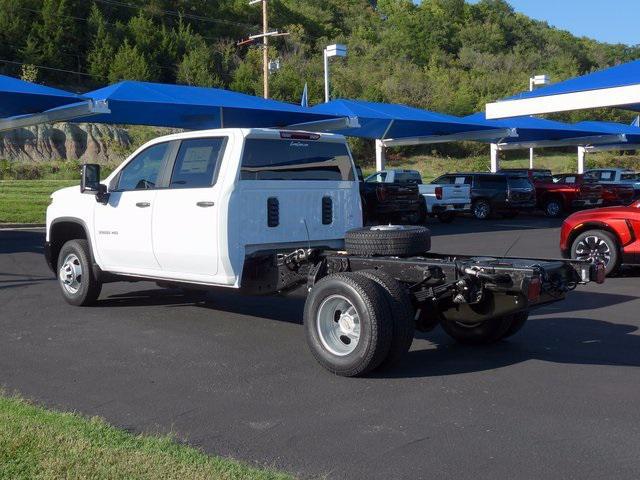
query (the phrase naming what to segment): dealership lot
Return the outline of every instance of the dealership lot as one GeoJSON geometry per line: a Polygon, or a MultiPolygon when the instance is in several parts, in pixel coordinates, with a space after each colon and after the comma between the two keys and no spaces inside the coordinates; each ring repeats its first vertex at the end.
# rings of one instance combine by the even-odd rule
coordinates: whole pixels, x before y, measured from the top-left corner
{"type": "MultiPolygon", "coordinates": [[[[307,351],[300,322],[303,297],[272,298],[240,297],[232,292],[214,292],[205,303],[193,303],[176,293],[147,283],[105,285],[98,308],[74,308],[65,304],[42,256],[43,232],[35,230],[0,231],[0,383],[9,391],[15,390],[45,405],[103,417],[113,424],[135,431],[174,432],[178,438],[212,453],[231,456],[257,464],[273,466],[301,475],[334,478],[517,478],[635,478],[640,467],[640,427],[637,422],[640,393],[639,270],[630,270],[603,285],[584,286],[564,301],[536,311],[526,328],[511,340],[492,347],[472,348],[458,346],[440,331],[418,335],[408,357],[395,369],[364,379],[335,378],[318,366],[307,351]]],[[[557,257],[560,220],[524,216],[513,220],[477,221],[463,218],[450,225],[433,224],[433,251],[466,254],[557,257]]]]}

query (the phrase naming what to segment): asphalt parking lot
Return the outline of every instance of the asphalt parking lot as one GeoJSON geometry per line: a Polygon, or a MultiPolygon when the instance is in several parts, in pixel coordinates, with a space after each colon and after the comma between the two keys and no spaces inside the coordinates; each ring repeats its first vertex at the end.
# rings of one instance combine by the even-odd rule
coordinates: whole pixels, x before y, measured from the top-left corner
{"type": "MultiPolygon", "coordinates": [[[[170,290],[163,290],[150,283],[112,284],[104,287],[98,307],[78,308],[65,304],[42,256],[42,231],[0,231],[0,384],[48,406],[103,417],[113,424],[137,432],[168,432],[208,452],[280,468],[303,477],[342,478],[495,478],[632,479],[640,472],[640,288],[640,273],[632,269],[602,285],[583,286],[565,301],[537,310],[524,330],[510,340],[491,347],[473,348],[458,346],[440,331],[418,335],[406,360],[393,370],[360,380],[334,377],[318,366],[307,351],[300,323],[303,297],[241,297],[228,291],[211,293],[207,302],[194,304],[170,290]]],[[[557,258],[558,220],[521,216],[514,220],[477,221],[463,218],[450,225],[432,224],[434,252],[557,258]]]]}

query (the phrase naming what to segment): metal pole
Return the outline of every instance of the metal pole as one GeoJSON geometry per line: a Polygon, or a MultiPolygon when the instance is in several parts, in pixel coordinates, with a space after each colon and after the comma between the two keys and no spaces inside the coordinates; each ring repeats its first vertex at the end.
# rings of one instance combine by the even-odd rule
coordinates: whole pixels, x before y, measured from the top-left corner
{"type": "Polygon", "coordinates": [[[586,148],[583,146],[579,146],[578,149],[578,174],[583,174],[585,169],[586,148]]]}
{"type": "Polygon", "coordinates": [[[329,102],[330,98],[329,89],[329,60],[327,55],[327,51],[326,47],[323,51],[324,67],[324,72],[325,94],[325,103],[329,102]]]}
{"type": "Polygon", "coordinates": [[[376,139],[375,142],[376,164],[376,171],[381,171],[385,169],[386,163],[386,156],[385,147],[381,139],[376,139]]]}
{"type": "MultiPolygon", "coordinates": [[[[534,149],[530,147],[529,152],[529,168],[532,169],[534,168],[534,149]]],[[[530,78],[529,88],[529,92],[534,90],[534,78],[530,78]]]]}
{"type": "Polygon", "coordinates": [[[267,99],[269,98],[269,75],[268,64],[269,60],[268,49],[268,38],[267,34],[268,30],[268,15],[267,0],[262,0],[263,18],[263,84],[263,90],[264,98],[267,99]]]}
{"type": "Polygon", "coordinates": [[[496,173],[499,169],[499,160],[498,145],[495,143],[491,143],[490,146],[491,169],[491,173],[496,173]]]}

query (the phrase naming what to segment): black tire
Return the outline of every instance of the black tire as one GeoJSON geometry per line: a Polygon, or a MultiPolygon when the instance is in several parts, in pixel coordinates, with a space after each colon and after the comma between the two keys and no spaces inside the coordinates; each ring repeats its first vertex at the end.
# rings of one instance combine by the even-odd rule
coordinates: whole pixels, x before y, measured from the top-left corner
{"type": "Polygon", "coordinates": [[[63,298],[71,305],[81,306],[85,306],[93,304],[99,296],[102,286],[101,282],[96,279],[92,266],[90,247],[86,239],[77,239],[68,241],[63,245],[59,253],[57,265],[57,274],[63,298]],[[66,273],[63,276],[63,266],[66,273]]]}
{"type": "Polygon", "coordinates": [[[351,273],[332,274],[320,280],[311,290],[306,300],[304,311],[304,328],[308,346],[316,360],[326,369],[338,375],[350,377],[363,375],[378,367],[388,356],[392,340],[392,327],[389,296],[379,284],[364,276],[351,273]],[[325,302],[340,297],[347,300],[352,306],[359,318],[359,340],[352,351],[336,354],[328,345],[328,336],[321,333],[321,312],[325,302]]]}
{"type": "Polygon", "coordinates": [[[456,217],[456,213],[452,211],[446,211],[437,214],[437,217],[440,222],[445,224],[449,224],[453,222],[454,221],[456,217]]]}
{"type": "Polygon", "coordinates": [[[415,310],[412,304],[407,290],[403,287],[401,283],[390,275],[384,272],[375,270],[364,270],[356,273],[374,281],[387,291],[392,318],[392,337],[391,344],[388,356],[382,362],[381,367],[385,367],[393,365],[403,358],[409,350],[413,342],[415,330],[415,310]]]}
{"type": "Polygon", "coordinates": [[[561,216],[563,212],[563,205],[561,200],[552,198],[545,201],[544,206],[544,212],[547,217],[553,218],[557,218],[561,216]]]}
{"type": "Polygon", "coordinates": [[[513,315],[506,315],[508,316],[496,317],[471,325],[467,325],[456,321],[444,319],[441,321],[441,325],[446,333],[458,342],[467,345],[484,345],[494,343],[502,339],[511,326],[514,320],[513,315]]]}
{"type": "Polygon", "coordinates": [[[472,213],[475,218],[479,220],[486,220],[490,218],[492,211],[491,205],[489,201],[484,199],[479,199],[474,202],[472,206],[472,213]]]}
{"type": "Polygon", "coordinates": [[[351,255],[374,256],[415,256],[428,252],[431,247],[431,235],[430,230],[422,226],[409,226],[384,225],[380,226],[367,227],[351,230],[345,234],[345,248],[351,255]]]}
{"type": "Polygon", "coordinates": [[[504,339],[511,337],[517,333],[523,328],[527,321],[529,317],[529,311],[523,311],[512,315],[511,323],[509,327],[506,331],[501,338],[504,339]]]}
{"type": "Polygon", "coordinates": [[[586,260],[593,260],[598,259],[604,262],[606,275],[614,275],[620,267],[620,248],[618,242],[611,233],[603,230],[588,230],[578,235],[573,242],[571,248],[571,256],[573,259],[586,260]],[[581,253],[584,247],[592,247],[586,253],[581,253]],[[609,258],[605,257],[608,252],[609,258]]]}

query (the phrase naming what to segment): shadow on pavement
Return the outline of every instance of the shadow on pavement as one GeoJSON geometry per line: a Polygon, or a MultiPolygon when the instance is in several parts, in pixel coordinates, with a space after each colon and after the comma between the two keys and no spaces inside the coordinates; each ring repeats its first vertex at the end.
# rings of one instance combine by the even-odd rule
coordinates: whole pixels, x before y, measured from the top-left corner
{"type": "Polygon", "coordinates": [[[32,253],[44,253],[44,247],[45,235],[43,231],[22,230],[0,230],[0,254],[4,254],[23,253],[27,252],[32,253]]]}
{"type": "Polygon", "coordinates": [[[431,341],[436,345],[436,349],[413,350],[396,366],[386,371],[376,372],[373,376],[377,378],[401,378],[443,376],[490,370],[532,360],[539,360],[561,364],[621,366],[640,367],[640,336],[633,334],[639,329],[631,325],[624,325],[586,318],[531,319],[520,333],[512,338],[491,346],[475,347],[462,346],[447,337],[440,331],[435,332],[431,341]]]}

